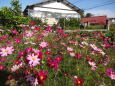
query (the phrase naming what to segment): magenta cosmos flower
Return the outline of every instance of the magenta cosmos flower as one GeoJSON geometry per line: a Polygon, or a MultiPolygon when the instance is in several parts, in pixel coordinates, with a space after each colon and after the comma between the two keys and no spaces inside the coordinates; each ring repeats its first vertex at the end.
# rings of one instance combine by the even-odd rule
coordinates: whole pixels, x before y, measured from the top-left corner
{"type": "Polygon", "coordinates": [[[47,73],[49,72],[41,70],[40,70],[39,74],[37,76],[38,81],[41,86],[44,86],[44,82],[47,78],[47,73]]]}
{"type": "Polygon", "coordinates": [[[12,53],[14,50],[12,46],[11,47],[1,48],[0,51],[1,51],[0,54],[2,56],[7,56],[9,53],[9,55],[12,54],[12,53]]]}
{"type": "Polygon", "coordinates": [[[35,66],[41,63],[39,62],[40,60],[38,57],[38,55],[36,55],[33,53],[29,55],[28,54],[27,60],[29,60],[29,65],[31,66],[35,66]]]}
{"type": "Polygon", "coordinates": [[[44,48],[48,46],[48,43],[46,42],[42,42],[38,45],[43,48],[44,48]]]}

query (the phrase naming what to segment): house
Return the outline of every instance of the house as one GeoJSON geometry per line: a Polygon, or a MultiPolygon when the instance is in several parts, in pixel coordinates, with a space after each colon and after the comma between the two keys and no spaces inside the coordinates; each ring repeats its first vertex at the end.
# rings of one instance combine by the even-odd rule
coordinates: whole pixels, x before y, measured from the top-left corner
{"type": "Polygon", "coordinates": [[[81,21],[84,26],[95,25],[101,24],[106,25],[107,23],[107,19],[108,21],[107,16],[94,16],[92,17],[86,17],[81,19],[81,21]]]}
{"type": "Polygon", "coordinates": [[[82,10],[66,0],[44,0],[44,1],[37,3],[29,5],[25,8],[24,13],[25,16],[30,16],[34,18],[40,18],[45,22],[46,20],[48,24],[51,25],[56,24],[58,22],[58,18],[64,18],[64,17],[68,18],[72,17],[70,18],[80,18],[81,16],[80,17],[80,12],[82,11],[84,10],[82,10]]]}
{"type": "Polygon", "coordinates": [[[110,18],[108,19],[110,23],[111,24],[115,24],[115,18],[110,18]]]}

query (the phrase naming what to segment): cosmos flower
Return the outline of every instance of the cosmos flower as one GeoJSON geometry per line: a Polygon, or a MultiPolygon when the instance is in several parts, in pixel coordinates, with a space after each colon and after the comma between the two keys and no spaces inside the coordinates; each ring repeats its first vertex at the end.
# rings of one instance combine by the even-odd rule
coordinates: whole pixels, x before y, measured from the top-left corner
{"type": "Polygon", "coordinates": [[[111,77],[112,80],[115,80],[115,73],[113,72],[112,72],[110,77],[111,77]]]}
{"type": "Polygon", "coordinates": [[[11,47],[1,48],[0,51],[1,51],[0,54],[2,56],[7,56],[8,54],[11,55],[14,50],[12,46],[11,47]]]}
{"type": "Polygon", "coordinates": [[[79,59],[82,58],[82,54],[78,53],[77,53],[75,57],[75,58],[79,59]]]}
{"type": "Polygon", "coordinates": [[[26,31],[25,35],[28,37],[32,37],[33,36],[33,32],[31,31],[26,31]]]}
{"type": "Polygon", "coordinates": [[[27,75],[26,78],[27,81],[30,82],[31,86],[37,86],[38,84],[38,79],[33,77],[32,75],[27,75]]]}
{"type": "Polygon", "coordinates": [[[49,32],[53,29],[52,28],[51,26],[47,26],[46,31],[50,31],[49,32]]]}
{"type": "Polygon", "coordinates": [[[108,47],[112,46],[108,43],[107,43],[103,46],[108,47]]]}
{"type": "Polygon", "coordinates": [[[2,65],[0,65],[0,71],[4,69],[5,67],[2,65]]]}
{"type": "Polygon", "coordinates": [[[37,74],[38,83],[43,86],[44,86],[44,82],[47,78],[47,73],[49,72],[46,71],[40,70],[39,74],[37,74]]]}
{"type": "Polygon", "coordinates": [[[15,30],[14,30],[12,32],[14,35],[18,35],[18,32],[15,30]]]}
{"type": "Polygon", "coordinates": [[[43,48],[44,48],[48,46],[48,43],[46,42],[42,42],[38,45],[43,48]]]}
{"type": "Polygon", "coordinates": [[[21,43],[22,40],[20,38],[16,38],[14,39],[16,43],[21,43]]]}
{"type": "Polygon", "coordinates": [[[70,56],[74,57],[75,55],[75,53],[74,52],[70,52],[70,56]]]}
{"type": "Polygon", "coordinates": [[[67,47],[67,50],[70,52],[74,51],[73,50],[73,48],[69,47],[67,47]]]}
{"type": "Polygon", "coordinates": [[[57,61],[48,61],[49,66],[52,68],[54,68],[54,70],[57,70],[59,66],[57,61]]]}
{"type": "Polygon", "coordinates": [[[22,61],[21,63],[17,65],[13,65],[11,69],[12,72],[14,72],[23,66],[23,65],[22,61]]]}
{"type": "Polygon", "coordinates": [[[26,49],[26,53],[30,53],[32,50],[32,48],[31,47],[27,47],[26,49]]]}
{"type": "Polygon", "coordinates": [[[75,86],[83,86],[83,79],[82,79],[78,77],[74,82],[75,82],[75,86]]]}
{"type": "Polygon", "coordinates": [[[39,62],[40,60],[38,57],[38,55],[34,55],[34,53],[31,53],[33,54],[28,55],[27,60],[29,60],[29,65],[31,66],[35,66],[41,63],[39,62]]]}
{"type": "Polygon", "coordinates": [[[107,76],[109,76],[110,77],[113,69],[111,68],[107,68],[106,71],[107,76]]]}

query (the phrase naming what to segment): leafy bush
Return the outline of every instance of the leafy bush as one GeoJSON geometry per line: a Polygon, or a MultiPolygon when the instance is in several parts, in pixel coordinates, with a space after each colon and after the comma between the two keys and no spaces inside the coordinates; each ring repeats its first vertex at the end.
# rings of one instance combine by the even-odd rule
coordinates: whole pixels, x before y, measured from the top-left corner
{"type": "Polygon", "coordinates": [[[110,27],[110,31],[114,31],[115,33],[115,24],[111,24],[110,27]]]}
{"type": "Polygon", "coordinates": [[[80,26],[80,20],[76,18],[60,18],[58,21],[58,26],[59,24],[62,28],[72,30],[78,29],[80,26]]]}
{"type": "Polygon", "coordinates": [[[105,29],[104,26],[105,25],[89,25],[91,26],[86,26],[85,29],[105,29]]]}

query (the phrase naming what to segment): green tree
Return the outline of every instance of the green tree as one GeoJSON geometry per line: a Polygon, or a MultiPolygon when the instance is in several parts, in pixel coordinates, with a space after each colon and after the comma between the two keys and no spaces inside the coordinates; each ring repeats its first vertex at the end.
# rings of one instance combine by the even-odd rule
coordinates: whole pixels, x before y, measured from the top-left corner
{"type": "Polygon", "coordinates": [[[11,28],[9,27],[14,28],[12,27],[16,26],[16,23],[13,18],[14,14],[15,13],[11,10],[12,9],[8,7],[5,7],[1,8],[0,12],[0,16],[1,24],[7,28],[11,28]]]}
{"type": "Polygon", "coordinates": [[[85,17],[92,17],[94,15],[91,13],[87,13],[85,17]]]}
{"type": "Polygon", "coordinates": [[[82,11],[79,11],[79,13],[81,17],[81,18],[85,17],[83,9],[82,11]]]}
{"type": "Polygon", "coordinates": [[[11,8],[14,12],[16,16],[21,15],[21,3],[20,5],[19,0],[12,0],[11,3],[11,8]]]}

